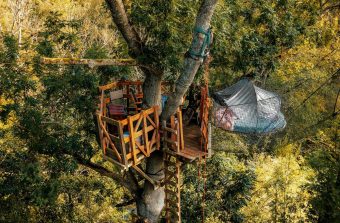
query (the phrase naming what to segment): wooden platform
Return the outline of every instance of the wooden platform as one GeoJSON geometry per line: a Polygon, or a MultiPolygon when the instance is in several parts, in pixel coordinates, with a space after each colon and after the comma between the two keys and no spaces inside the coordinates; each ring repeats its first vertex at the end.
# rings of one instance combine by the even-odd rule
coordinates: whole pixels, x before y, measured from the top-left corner
{"type": "Polygon", "coordinates": [[[201,134],[200,127],[196,125],[189,125],[183,127],[184,146],[184,150],[183,150],[177,154],[192,161],[198,158],[202,158],[203,156],[207,155],[206,153],[201,150],[203,150],[201,146],[201,134]]]}

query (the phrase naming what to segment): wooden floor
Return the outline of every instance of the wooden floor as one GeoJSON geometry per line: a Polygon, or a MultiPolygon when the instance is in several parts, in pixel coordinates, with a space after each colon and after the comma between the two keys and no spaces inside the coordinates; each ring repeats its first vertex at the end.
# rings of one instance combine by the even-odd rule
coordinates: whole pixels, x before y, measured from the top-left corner
{"type": "Polygon", "coordinates": [[[181,151],[179,155],[184,156],[182,157],[192,160],[196,160],[194,159],[200,158],[206,155],[206,153],[201,150],[201,136],[200,127],[196,125],[189,125],[183,127],[184,144],[185,148],[183,151],[181,151]]]}

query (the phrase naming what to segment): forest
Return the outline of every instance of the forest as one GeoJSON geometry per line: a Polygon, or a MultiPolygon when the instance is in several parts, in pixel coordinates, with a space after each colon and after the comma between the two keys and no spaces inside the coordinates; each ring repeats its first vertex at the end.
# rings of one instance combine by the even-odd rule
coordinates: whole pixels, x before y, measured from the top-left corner
{"type": "MultiPolygon", "coordinates": [[[[0,222],[54,222],[105,222],[109,223],[144,222],[268,223],[273,222],[291,223],[295,222],[340,223],[340,28],[340,5],[338,0],[79,0],[0,0],[0,222]],[[209,111],[209,153],[189,162],[167,149],[167,144],[182,145],[180,141],[169,142],[166,131],[172,136],[182,129],[178,111],[190,96],[192,86],[207,86],[209,97],[247,77],[257,86],[278,95],[281,101],[281,109],[286,121],[285,128],[265,134],[249,134],[223,130],[212,121],[213,104],[209,111]],[[110,144],[114,137],[108,134],[110,122],[122,124],[99,114],[104,95],[99,87],[122,80],[142,82],[142,98],[140,114],[145,115],[148,108],[154,108],[154,121],[145,116],[143,124],[137,123],[143,131],[144,151],[138,141],[126,149],[140,150],[144,158],[140,161],[133,151],[131,165],[123,160],[123,165],[105,158],[106,149],[118,147],[110,144]],[[166,180],[167,166],[172,160],[163,161],[171,153],[178,167],[176,204],[167,203],[168,195],[167,188],[172,182],[166,180]],[[90,59],[82,64],[53,62],[46,62],[46,58],[90,59]],[[163,83],[173,86],[164,105],[162,95],[163,83]],[[177,132],[163,125],[168,122],[177,123],[177,132]],[[148,148],[148,131],[155,131],[148,148]],[[176,206],[177,210],[173,219],[169,210],[176,206]],[[96,64],[96,61],[112,61],[108,64],[96,64]],[[153,141],[157,148],[150,148],[153,141]],[[176,112],[177,119],[172,121],[176,112]]],[[[131,132],[127,140],[135,140],[131,132]]],[[[184,132],[182,138],[189,136],[189,132],[184,132]]]]}

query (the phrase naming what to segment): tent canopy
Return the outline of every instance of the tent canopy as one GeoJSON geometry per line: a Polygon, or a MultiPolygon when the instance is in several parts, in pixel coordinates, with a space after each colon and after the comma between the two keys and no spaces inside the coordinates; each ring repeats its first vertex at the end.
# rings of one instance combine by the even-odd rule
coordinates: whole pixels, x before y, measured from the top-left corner
{"type": "Polygon", "coordinates": [[[280,111],[281,103],[281,99],[277,94],[267,91],[256,86],[248,79],[242,79],[233,85],[215,93],[213,97],[215,101],[214,108],[214,121],[216,126],[231,131],[247,133],[264,133],[273,132],[284,128],[286,124],[284,116],[280,111]]]}

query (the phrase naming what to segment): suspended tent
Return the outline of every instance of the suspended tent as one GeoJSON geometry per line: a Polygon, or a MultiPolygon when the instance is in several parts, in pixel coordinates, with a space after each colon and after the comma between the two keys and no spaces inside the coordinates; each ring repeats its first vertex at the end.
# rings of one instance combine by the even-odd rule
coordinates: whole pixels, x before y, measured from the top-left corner
{"type": "Polygon", "coordinates": [[[235,84],[222,90],[217,92],[213,95],[214,101],[214,108],[213,117],[215,125],[216,126],[226,130],[244,133],[265,133],[274,132],[284,128],[286,126],[286,122],[284,116],[280,110],[281,104],[281,99],[277,94],[264,90],[256,86],[248,79],[242,79],[235,84]]]}

